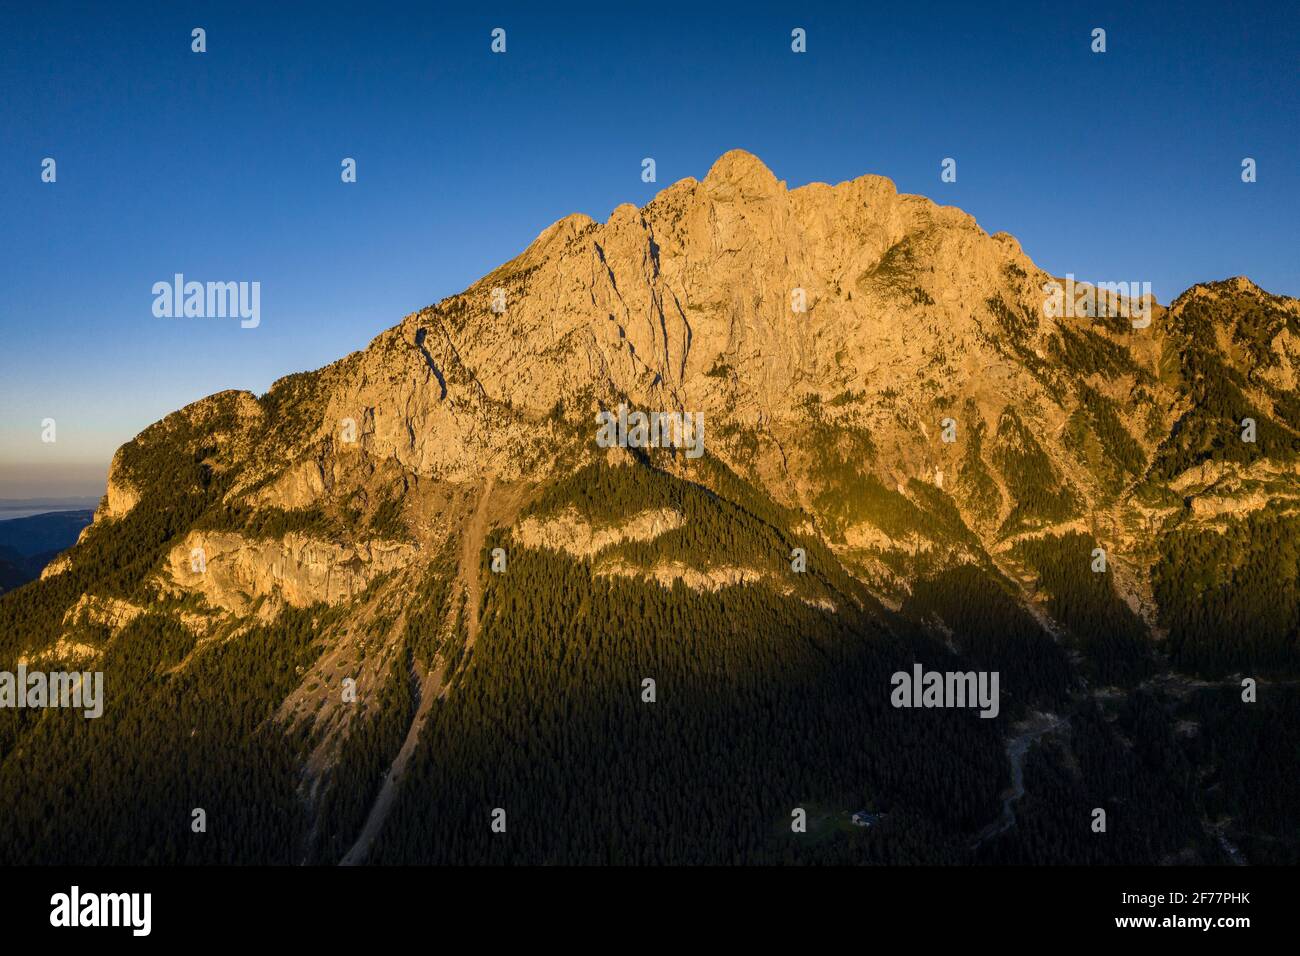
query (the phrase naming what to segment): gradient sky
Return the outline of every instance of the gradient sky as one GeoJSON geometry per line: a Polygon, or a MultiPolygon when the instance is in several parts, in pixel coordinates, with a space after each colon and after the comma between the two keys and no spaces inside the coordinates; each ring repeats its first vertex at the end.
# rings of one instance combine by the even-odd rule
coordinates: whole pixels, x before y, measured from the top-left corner
{"type": "Polygon", "coordinates": [[[112,450],[164,414],[224,387],[263,392],[280,375],[321,366],[359,347],[410,312],[459,291],[525,247],[547,224],[575,210],[603,220],[621,201],[643,203],[678,178],[704,175],[717,155],[736,146],[755,152],[790,186],[882,173],[908,191],[967,209],[987,231],[1009,230],[1043,269],[1089,280],[1148,280],[1163,303],[1193,283],[1245,273],[1269,291],[1300,296],[1300,13],[1296,4],[1170,3],[925,4],[801,3],[400,4],[376,3],[9,3],[0,8],[0,498],[99,492],[112,450]],[[260,281],[262,326],[244,331],[234,319],[155,319],[151,286],[179,272],[192,279],[260,281]],[[356,157],[359,182],[340,183],[341,158],[356,157]],[[508,53],[490,54],[490,30],[507,29],[508,53]],[[190,52],[192,27],[207,29],[208,53],[190,52]],[[790,30],[808,30],[808,53],[790,52],[790,30]],[[44,156],[58,160],[58,183],[39,181],[44,156]],[[940,183],[940,161],[957,158],[958,182],[940,183]],[[1108,53],[1090,53],[1090,31],[1107,29],[1108,53]],[[1240,182],[1244,156],[1258,160],[1258,183],[1240,182]],[[640,182],[644,156],[657,159],[658,183],[640,182]],[[57,420],[57,443],[40,442],[42,418],[57,420]]]}

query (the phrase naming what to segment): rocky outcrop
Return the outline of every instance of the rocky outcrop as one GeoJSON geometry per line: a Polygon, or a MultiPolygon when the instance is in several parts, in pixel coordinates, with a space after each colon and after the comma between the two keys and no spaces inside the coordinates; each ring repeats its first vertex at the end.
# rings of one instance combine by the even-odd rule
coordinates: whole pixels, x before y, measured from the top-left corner
{"type": "Polygon", "coordinates": [[[63,623],[66,628],[86,624],[105,627],[115,632],[126,626],[144,612],[143,608],[130,602],[115,598],[85,594],[65,614],[63,623]]]}
{"type": "Polygon", "coordinates": [[[594,527],[580,517],[576,509],[567,509],[558,514],[543,520],[533,517],[527,518],[517,524],[512,532],[515,540],[525,548],[545,548],[570,554],[579,557],[590,557],[611,546],[625,541],[649,541],[680,526],[683,520],[681,514],[669,509],[657,509],[640,512],[624,521],[601,527],[594,527]]]}
{"type": "Polygon", "coordinates": [[[66,666],[92,664],[100,658],[102,651],[99,647],[74,640],[65,635],[46,647],[29,654],[21,655],[15,663],[29,667],[56,665],[62,667],[66,666]]]}
{"type": "Polygon", "coordinates": [[[238,534],[192,532],[168,554],[162,584],[176,593],[199,593],[210,605],[238,614],[246,614],[258,599],[268,599],[268,611],[285,604],[303,608],[319,602],[334,605],[354,599],[379,575],[406,567],[418,554],[415,545],[378,540],[347,543],[317,540],[297,533],[287,534],[283,539],[251,540],[238,534]]]}
{"type": "Polygon", "coordinates": [[[680,581],[687,587],[698,591],[715,592],[723,588],[754,584],[764,581],[770,576],[757,568],[727,565],[703,569],[693,567],[681,562],[661,561],[648,568],[638,567],[622,562],[604,562],[595,569],[597,576],[610,576],[629,577],[652,581],[665,588],[671,588],[675,581],[680,581]]]}
{"type": "Polygon", "coordinates": [[[40,576],[40,580],[45,580],[66,572],[71,566],[71,555],[64,553],[55,558],[46,565],[42,570],[40,576]]]}
{"type": "Polygon", "coordinates": [[[123,473],[122,460],[122,449],[118,449],[113,458],[108,475],[106,495],[95,515],[95,522],[122,517],[132,510],[139,501],[141,493],[123,473]]]}

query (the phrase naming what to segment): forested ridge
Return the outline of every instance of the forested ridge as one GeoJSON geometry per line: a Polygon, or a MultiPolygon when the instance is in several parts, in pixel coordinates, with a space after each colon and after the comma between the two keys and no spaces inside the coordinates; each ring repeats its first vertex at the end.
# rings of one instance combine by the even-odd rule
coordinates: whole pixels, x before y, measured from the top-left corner
{"type": "MultiPolygon", "coordinates": [[[[347,607],[294,610],[199,646],[162,599],[113,638],[99,632],[114,705],[96,722],[64,712],[0,711],[0,789],[9,810],[0,833],[0,857],[7,862],[338,862],[355,837],[416,707],[409,668],[444,663],[451,690],[434,704],[371,860],[382,863],[653,863],[1156,862],[1183,854],[1208,862],[1222,856],[1206,825],[1240,806],[1242,841],[1263,859],[1294,860],[1295,843],[1277,835],[1296,820],[1293,777],[1265,774],[1266,794],[1242,780],[1244,753],[1282,768],[1296,744],[1277,732],[1294,717],[1294,691],[1275,684],[1253,717],[1235,715],[1231,692],[1176,695],[1154,685],[1113,701],[1089,697],[1087,681],[1135,687],[1156,673],[1166,652],[1193,672],[1254,654],[1285,672],[1293,648],[1268,636],[1294,634],[1293,618],[1240,604],[1259,578],[1295,571],[1290,518],[1263,512],[1242,523],[1235,539],[1171,533],[1155,578],[1172,634],[1167,651],[1153,649],[1140,622],[1086,562],[1094,541],[1081,535],[1030,539],[1016,553],[1039,577],[1052,615],[1066,630],[1064,644],[1045,632],[1015,599],[1015,585],[984,560],[919,579],[898,612],[886,611],[825,548],[792,532],[793,514],[717,465],[701,465],[695,481],[642,463],[629,467],[591,466],[535,497],[526,513],[543,518],[571,506],[599,526],[642,508],[671,508],[689,519],[658,541],[621,543],[590,559],[514,547],[507,529],[492,531],[479,556],[484,585],[481,634],[468,655],[449,549],[406,601],[401,652],[376,685],[361,689],[369,715],[348,738],[319,801],[305,799],[301,777],[312,731],[289,734],[274,715],[347,607]],[[900,710],[889,706],[890,675],[919,662],[930,670],[999,670],[1003,711],[994,721],[967,710],[900,710]],[[745,563],[790,581],[794,591],[763,585],[705,591],[598,573],[611,556],[625,562],[745,563]],[[976,846],[973,836],[997,816],[1009,776],[1002,742],[1017,721],[1037,712],[1066,714],[1067,725],[1030,751],[1016,828],[976,846]],[[1208,617],[1177,589],[1212,587],[1223,574],[1236,577],[1208,617]],[[1242,645],[1223,645],[1211,623],[1238,614],[1255,625],[1242,645]],[[846,811],[863,808],[885,814],[873,829],[844,826],[846,811]],[[1089,812],[1105,807],[1113,823],[1105,840],[1088,831],[1089,812]],[[791,574],[790,549],[809,543],[806,579],[791,574]],[[511,554],[507,573],[489,573],[490,554],[498,546],[511,554]],[[809,833],[791,832],[794,809],[809,811],[809,833]],[[506,810],[506,833],[488,827],[495,808],[506,810]],[[191,813],[207,813],[208,832],[191,832],[191,813]],[[834,611],[797,597],[831,594],[834,611]],[[642,699],[646,678],[654,681],[655,702],[642,699]]],[[[147,566],[205,500],[203,464],[183,461],[163,476],[180,492],[137,514],[142,533],[101,554],[114,592],[139,596],[147,566]]],[[[75,579],[56,576],[5,599],[7,661],[34,645],[75,595],[75,579]]],[[[943,522],[941,502],[922,496],[912,519],[943,522]]]]}

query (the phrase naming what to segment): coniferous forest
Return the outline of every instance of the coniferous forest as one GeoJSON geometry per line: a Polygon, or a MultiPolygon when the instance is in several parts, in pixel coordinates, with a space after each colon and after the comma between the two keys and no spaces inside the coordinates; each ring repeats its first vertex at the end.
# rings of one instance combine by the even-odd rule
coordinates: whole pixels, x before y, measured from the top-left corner
{"type": "MultiPolygon", "coordinates": [[[[1169,533],[1152,577],[1169,637],[1157,644],[1103,576],[1078,569],[1092,539],[1046,536],[1024,541],[1015,556],[1035,573],[1058,633],[1050,633],[1014,599],[1013,583],[987,558],[920,577],[896,610],[879,603],[826,547],[810,546],[808,573],[789,590],[792,514],[717,464],[683,477],[649,463],[589,467],[533,496],[523,518],[575,509],[598,528],[640,508],[672,508],[686,520],[652,542],[624,541],[586,558],[547,548],[518,548],[506,527],[490,531],[478,556],[482,582],[477,640],[468,646],[465,597],[455,588],[449,547],[373,632],[400,632],[398,651],[360,691],[366,705],[314,793],[304,783],[318,731],[285,719],[281,708],[348,616],[348,605],[284,609],[206,641],[180,623],[186,600],[151,592],[148,575],[186,522],[229,526],[219,480],[198,460],[141,462],[156,507],[134,511],[135,534],[87,538],[112,592],[150,607],[110,638],[107,627],[83,626],[77,639],[100,645],[114,703],[98,721],[59,711],[0,710],[0,858],[7,863],[338,863],[356,840],[419,706],[417,673],[441,666],[445,690],[431,703],[368,860],[375,863],[1089,863],[1226,862],[1235,851],[1259,862],[1296,862],[1300,799],[1296,781],[1295,580],[1294,530],[1286,516],[1261,511],[1220,535],[1169,533]],[[936,671],[998,670],[1002,708],[994,720],[965,709],[897,709],[889,703],[890,676],[917,663],[936,671]],[[710,566],[742,562],[769,575],[758,584],[704,590],[608,572],[611,565],[663,560],[710,566]],[[1015,795],[1008,742],[1046,714],[1056,722],[1023,757],[1023,792],[1015,795]],[[1233,679],[1245,667],[1261,677],[1259,703],[1242,709],[1233,679]],[[869,829],[846,822],[860,808],[881,815],[869,829]],[[488,570],[495,548],[511,554],[506,574],[488,570]],[[1101,838],[1088,825],[1098,807],[1110,822],[1101,838]],[[806,832],[790,827],[797,810],[807,814],[806,832]],[[207,830],[192,830],[195,809],[203,809],[207,830]],[[488,825],[503,810],[505,833],[488,825]]],[[[28,585],[1,600],[6,668],[32,651],[73,605],[83,585],[73,572],[28,585]]],[[[326,517],[251,514],[238,521],[267,531],[319,525],[326,517]]],[[[962,536],[934,500],[919,495],[907,516],[962,536]]]]}

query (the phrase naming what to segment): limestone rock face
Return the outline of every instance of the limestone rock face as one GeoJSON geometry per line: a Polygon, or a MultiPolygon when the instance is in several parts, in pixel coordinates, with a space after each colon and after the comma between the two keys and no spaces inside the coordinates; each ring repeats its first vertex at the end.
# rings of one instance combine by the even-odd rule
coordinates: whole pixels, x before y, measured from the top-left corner
{"type": "Polygon", "coordinates": [[[193,532],[169,553],[163,574],[168,582],[180,591],[201,593],[209,604],[238,614],[247,613],[258,598],[268,598],[271,608],[286,604],[296,607],[307,607],[318,602],[330,605],[348,601],[360,594],[376,576],[405,567],[415,556],[415,548],[409,544],[375,541],[347,544],[317,540],[297,533],[286,534],[282,539],[251,540],[237,534],[193,532]],[[202,552],[202,564],[195,564],[195,551],[202,552]]]}
{"type": "Polygon", "coordinates": [[[70,567],[71,563],[70,557],[64,555],[60,555],[54,559],[42,569],[40,576],[40,580],[45,580],[56,576],[64,572],[70,567]]]}
{"type": "Polygon", "coordinates": [[[648,541],[682,525],[681,513],[667,509],[648,510],[630,517],[626,521],[607,527],[592,528],[575,509],[568,509],[562,513],[544,521],[529,517],[523,520],[514,528],[514,538],[525,547],[547,548],[581,557],[591,557],[611,545],[625,541],[648,541]]]}
{"type": "Polygon", "coordinates": [[[95,520],[123,517],[139,502],[139,492],[121,472],[121,450],[115,455],[111,464],[108,478],[106,496],[100,508],[96,511],[95,520]]]}
{"type": "Polygon", "coordinates": [[[87,623],[107,627],[111,630],[118,630],[130,623],[143,612],[143,608],[119,599],[93,597],[89,595],[83,595],[73,607],[64,616],[64,626],[73,626],[87,623]]]}
{"type": "MultiPolygon", "coordinates": [[[[669,187],[645,207],[619,206],[604,224],[572,216],[548,228],[522,254],[463,293],[411,316],[374,341],[327,400],[326,429],[348,419],[358,424],[358,447],[375,456],[392,457],[412,472],[460,481],[488,471],[512,478],[550,472],[553,457],[535,450],[554,444],[552,412],[579,421],[621,396],[634,407],[702,411],[711,419],[778,431],[798,416],[806,395],[829,399],[849,391],[866,399],[888,389],[921,399],[925,391],[967,382],[983,398],[990,364],[1011,378],[986,399],[990,403],[1042,391],[981,338],[998,334],[985,300],[998,293],[1012,306],[1041,311],[1040,273],[1009,237],[991,238],[965,213],[897,192],[888,180],[870,175],[834,187],[816,183],[790,191],[755,156],[734,150],[720,158],[702,182],[687,178],[669,187]],[[504,312],[492,311],[493,292],[504,292],[504,312]]],[[[1042,349],[1051,324],[1043,320],[1026,347],[1042,349]]]]}

